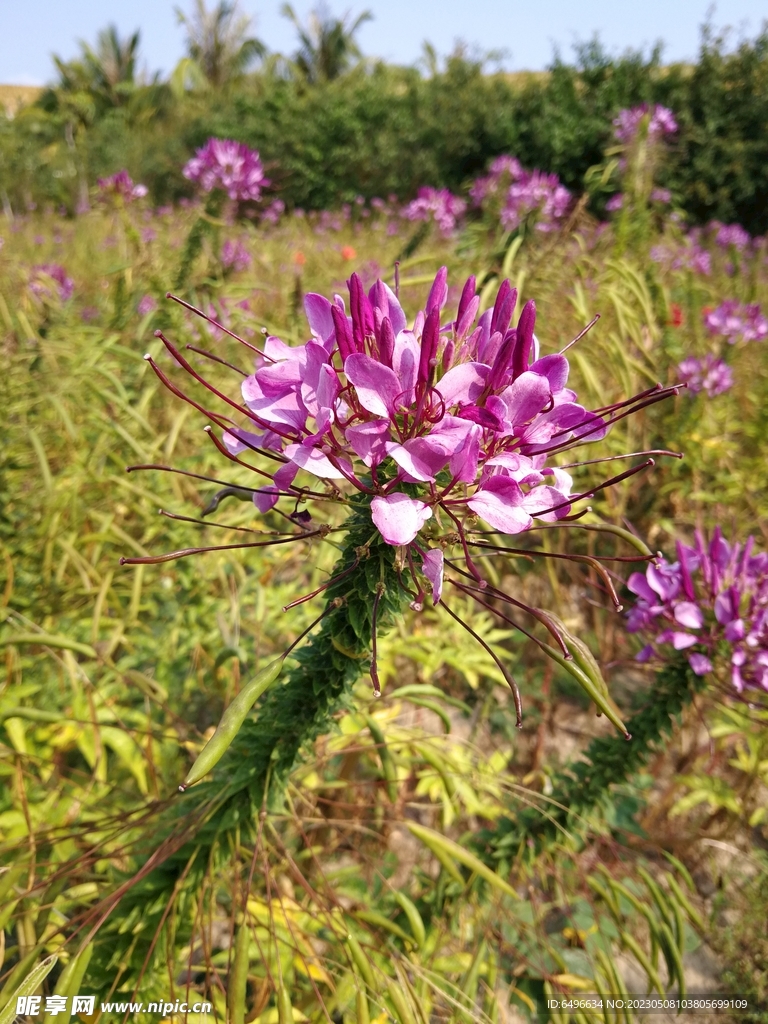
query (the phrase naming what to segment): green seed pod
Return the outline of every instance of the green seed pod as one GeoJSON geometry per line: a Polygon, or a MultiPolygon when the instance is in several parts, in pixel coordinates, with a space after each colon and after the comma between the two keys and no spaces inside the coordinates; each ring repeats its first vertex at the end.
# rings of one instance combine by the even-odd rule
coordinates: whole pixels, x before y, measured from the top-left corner
{"type": "Polygon", "coordinates": [[[356,999],[356,1016],[357,1024],[370,1024],[370,1016],[368,1000],[364,991],[361,987],[358,987],[356,999]]]}
{"type": "Polygon", "coordinates": [[[561,652],[546,644],[541,644],[542,649],[563,668],[576,679],[599,710],[624,734],[625,738],[630,739],[631,737],[621,719],[604,695],[582,669],[572,662],[565,659],[561,652]]]}
{"type": "Polygon", "coordinates": [[[677,901],[685,911],[689,918],[699,931],[704,931],[705,925],[703,920],[698,912],[690,902],[673,876],[667,874],[667,881],[677,901]]]}
{"type": "Polygon", "coordinates": [[[365,719],[370,733],[376,745],[386,783],[387,794],[391,803],[396,803],[398,794],[397,775],[393,758],[387,746],[383,732],[374,719],[366,714],[365,719]]]}
{"type": "Polygon", "coordinates": [[[283,656],[272,662],[247,683],[226,709],[214,734],[198,756],[180,788],[182,792],[191,785],[199,781],[212,770],[233,742],[248,713],[256,701],[278,677],[283,665],[283,656]]]}
{"type": "Polygon", "coordinates": [[[456,793],[456,787],[449,768],[443,759],[428,743],[419,743],[417,742],[412,745],[421,758],[437,771],[442,780],[449,798],[453,799],[456,793]]]}
{"type": "MultiPolygon", "coordinates": [[[[67,997],[78,994],[94,949],[93,941],[69,961],[59,977],[53,994],[67,997]]],[[[67,1007],[63,1013],[54,1015],[49,1013],[45,1016],[43,1024],[69,1024],[72,1013],[71,1007],[73,1002],[68,997],[67,1007]]]]}
{"type": "Polygon", "coordinates": [[[645,972],[651,986],[655,987],[659,994],[663,996],[665,992],[657,972],[650,960],[633,936],[625,931],[620,932],[621,941],[625,948],[629,950],[645,972]]]}
{"type": "Polygon", "coordinates": [[[416,1022],[407,997],[399,982],[390,980],[388,984],[388,996],[395,1010],[397,1020],[399,1024],[416,1024],[416,1022]]]}
{"type": "Polygon", "coordinates": [[[353,964],[361,974],[366,984],[372,992],[376,991],[375,979],[372,967],[369,959],[366,955],[355,936],[349,934],[346,939],[353,964]]]}
{"type": "Polygon", "coordinates": [[[283,983],[278,987],[277,996],[278,1024],[293,1024],[293,1011],[289,992],[283,983]]]}
{"type": "Polygon", "coordinates": [[[426,939],[426,930],[421,916],[417,908],[413,903],[406,895],[396,889],[393,894],[395,899],[407,916],[411,932],[418,948],[422,947],[426,939]]]}
{"type": "Polygon", "coordinates": [[[228,986],[228,997],[229,1017],[231,1024],[244,1024],[248,968],[249,964],[249,949],[250,931],[247,920],[244,919],[238,930],[235,942],[235,950],[233,964],[228,986]]]}

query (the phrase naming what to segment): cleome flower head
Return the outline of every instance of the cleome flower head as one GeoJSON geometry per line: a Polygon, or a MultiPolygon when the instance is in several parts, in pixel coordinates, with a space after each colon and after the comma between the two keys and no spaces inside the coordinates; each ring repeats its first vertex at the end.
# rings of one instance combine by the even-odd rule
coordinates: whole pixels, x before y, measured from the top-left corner
{"type": "MultiPolygon", "coordinates": [[[[441,603],[444,581],[481,603],[490,595],[536,617],[554,637],[564,658],[571,659],[564,627],[550,614],[541,612],[487,585],[471,558],[470,547],[508,557],[510,552],[477,533],[515,535],[579,518],[574,503],[653,464],[652,458],[596,486],[576,493],[570,471],[581,462],[558,463],[558,458],[581,444],[603,438],[613,422],[678,391],[658,385],[630,399],[589,412],[568,386],[569,364],[564,352],[542,353],[535,333],[536,307],[530,300],[516,316],[517,293],[507,280],[501,282],[492,307],[481,312],[474,276],[466,280],[456,310],[447,311],[447,269],[436,274],[424,307],[409,320],[395,291],[379,279],[367,293],[357,273],[350,276],[347,296],[309,293],[303,298],[310,340],[294,346],[268,334],[261,349],[239,338],[254,359],[252,373],[194,346],[187,347],[242,374],[240,402],[209,383],[162,332],[156,332],[177,364],[240,415],[238,420],[210,411],[187,395],[150,356],[146,356],[158,377],[174,393],[205,413],[222,433],[206,428],[220,453],[257,475],[251,488],[228,484],[222,493],[249,494],[260,513],[276,512],[300,530],[295,540],[325,534],[300,503],[313,499],[345,501],[371,520],[371,541],[394,547],[401,586],[420,610],[428,586],[435,604],[441,603]],[[458,568],[449,550],[459,547],[466,570],[458,568]],[[478,519],[491,530],[477,530],[478,519]],[[401,573],[410,574],[412,589],[401,573]],[[264,460],[254,466],[254,453],[264,460]]],[[[203,548],[122,561],[152,563],[209,549],[203,548]]],[[[619,602],[609,577],[596,561],[595,568],[617,607],[619,602]]],[[[205,314],[177,300],[207,320],[220,336],[232,332],[205,314]]],[[[515,693],[519,716],[519,694],[505,667],[492,655],[515,693]]],[[[276,535],[269,543],[286,543],[285,535],[276,535]]],[[[372,675],[377,691],[374,648],[372,675]]]]}
{"type": "Polygon", "coordinates": [[[697,530],[693,547],[677,542],[678,560],[671,564],[662,559],[643,573],[632,573],[627,586],[639,598],[627,617],[629,631],[656,634],[653,641],[639,653],[638,660],[645,661],[669,648],[689,651],[688,659],[693,671],[700,675],[716,671],[718,660],[724,655],[728,663],[731,684],[740,693],[746,688],[768,689],[768,553],[754,551],[754,539],[750,537],[744,545],[727,542],[717,527],[709,543],[697,530]]]}
{"type": "Polygon", "coordinates": [[[637,136],[644,120],[647,124],[647,138],[654,140],[666,135],[676,134],[678,127],[677,122],[671,110],[659,104],[651,105],[643,104],[635,107],[622,109],[613,121],[614,129],[614,136],[617,142],[626,145],[632,143],[637,136]]]}
{"type": "Polygon", "coordinates": [[[537,230],[547,233],[556,230],[558,225],[571,209],[573,198],[570,192],[561,184],[557,175],[535,170],[525,170],[515,157],[505,154],[494,159],[490,166],[488,175],[476,179],[469,191],[475,205],[487,209],[497,210],[502,229],[509,231],[516,229],[529,218],[534,219],[537,230]]]}
{"type": "Polygon", "coordinates": [[[223,190],[231,200],[240,202],[260,200],[262,191],[271,182],[265,177],[258,151],[252,150],[245,144],[225,139],[210,138],[207,142],[184,167],[183,174],[187,179],[199,185],[203,192],[209,193],[215,189],[223,190]]]}
{"type": "Polygon", "coordinates": [[[731,368],[727,364],[712,353],[708,353],[700,359],[696,357],[689,357],[683,360],[678,366],[678,374],[681,381],[687,383],[690,393],[696,393],[703,391],[710,397],[714,397],[730,389],[733,385],[733,374],[731,368]]]}
{"type": "Polygon", "coordinates": [[[98,179],[98,187],[101,197],[116,196],[121,198],[125,203],[144,197],[149,193],[147,187],[142,184],[135,184],[126,170],[121,170],[113,175],[98,179]]]}
{"type": "Polygon", "coordinates": [[[466,209],[466,202],[446,189],[437,189],[430,187],[421,187],[416,198],[403,208],[402,215],[405,219],[412,221],[433,221],[444,235],[451,235],[455,230],[466,209]]]}
{"type": "Polygon", "coordinates": [[[33,265],[30,272],[29,289],[35,297],[41,300],[49,300],[57,296],[60,302],[65,303],[72,297],[74,290],[74,283],[62,265],[54,263],[33,265]]]}
{"type": "Polygon", "coordinates": [[[735,300],[727,300],[715,309],[706,311],[704,315],[704,323],[711,334],[725,337],[731,345],[741,341],[763,341],[768,335],[768,320],[761,312],[757,304],[741,304],[735,300]]]}

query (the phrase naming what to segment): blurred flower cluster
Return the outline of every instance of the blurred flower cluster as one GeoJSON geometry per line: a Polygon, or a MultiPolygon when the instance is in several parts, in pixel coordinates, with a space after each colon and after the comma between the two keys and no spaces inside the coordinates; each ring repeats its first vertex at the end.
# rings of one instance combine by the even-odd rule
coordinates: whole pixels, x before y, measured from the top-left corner
{"type": "Polygon", "coordinates": [[[29,289],[35,297],[42,300],[57,298],[63,303],[70,299],[74,291],[74,283],[65,270],[60,264],[52,263],[33,265],[30,271],[29,289]]]}
{"type": "Polygon", "coordinates": [[[711,334],[726,338],[730,345],[740,341],[762,341],[768,334],[768,320],[761,314],[759,304],[741,304],[735,300],[726,300],[713,310],[705,310],[704,323],[711,334]]]}
{"type": "Polygon", "coordinates": [[[225,139],[211,138],[183,168],[183,175],[201,188],[203,192],[209,193],[216,189],[224,191],[231,201],[260,201],[262,190],[271,183],[265,176],[258,152],[241,143],[225,139]]]}
{"type": "Polygon", "coordinates": [[[695,273],[707,276],[711,275],[712,265],[712,260],[710,252],[700,244],[700,232],[692,231],[678,244],[663,243],[652,246],[650,250],[650,257],[654,262],[662,265],[672,270],[689,270],[695,273]]]}
{"type": "Polygon", "coordinates": [[[252,258],[249,251],[241,241],[235,241],[228,239],[223,244],[220,256],[221,263],[224,268],[228,270],[241,271],[245,270],[252,264],[252,258]]]}
{"type": "Polygon", "coordinates": [[[466,210],[466,202],[446,189],[437,189],[430,187],[424,187],[419,190],[416,198],[404,207],[402,214],[409,221],[434,221],[444,235],[451,235],[456,229],[458,222],[466,210]]]}
{"type": "Polygon", "coordinates": [[[751,242],[751,237],[747,231],[739,224],[725,224],[715,221],[710,224],[710,230],[715,231],[715,241],[718,246],[725,249],[734,248],[739,251],[743,251],[749,247],[751,242]]]}
{"type": "Polygon", "coordinates": [[[730,389],[733,385],[733,374],[731,368],[722,360],[712,353],[707,353],[703,358],[689,357],[682,361],[678,366],[678,373],[681,381],[687,384],[690,391],[696,393],[703,391],[712,398],[730,389]]]}
{"type": "Polygon", "coordinates": [[[507,231],[517,229],[527,218],[532,217],[538,230],[548,232],[556,229],[571,207],[572,195],[560,182],[558,177],[535,169],[530,171],[525,170],[517,159],[509,155],[501,155],[494,160],[490,166],[488,175],[478,178],[469,190],[474,205],[498,213],[501,225],[507,231]]]}
{"type": "Polygon", "coordinates": [[[110,176],[98,179],[98,189],[101,198],[118,197],[125,202],[129,202],[147,195],[148,189],[144,184],[135,184],[126,170],[122,170],[110,176]]]}
{"type": "Polygon", "coordinates": [[[755,553],[752,536],[743,545],[727,542],[717,527],[708,545],[698,530],[692,547],[677,541],[677,561],[671,564],[662,559],[643,573],[632,573],[627,586],[639,598],[627,617],[629,632],[655,633],[654,641],[643,648],[637,657],[641,662],[665,654],[664,648],[689,651],[688,660],[694,672],[700,675],[715,672],[723,659],[727,662],[731,685],[740,693],[746,688],[768,689],[768,552],[755,553]]]}
{"type": "Polygon", "coordinates": [[[622,109],[613,121],[615,140],[621,144],[629,145],[636,139],[643,123],[647,122],[647,138],[652,139],[658,139],[665,135],[674,134],[678,128],[677,122],[672,111],[664,106],[657,104],[650,107],[647,103],[628,109],[622,109]]]}

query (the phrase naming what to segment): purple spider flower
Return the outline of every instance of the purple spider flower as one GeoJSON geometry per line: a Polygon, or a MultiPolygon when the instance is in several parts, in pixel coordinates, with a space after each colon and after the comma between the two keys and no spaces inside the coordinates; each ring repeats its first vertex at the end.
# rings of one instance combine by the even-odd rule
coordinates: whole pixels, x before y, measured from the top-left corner
{"type": "Polygon", "coordinates": [[[711,273],[711,254],[701,246],[698,231],[691,231],[683,240],[681,244],[675,246],[662,244],[651,247],[650,256],[653,261],[664,265],[668,268],[674,270],[689,270],[708,277],[711,273]]]}
{"type": "Polygon", "coordinates": [[[713,229],[716,229],[715,242],[721,248],[725,249],[734,248],[739,251],[742,251],[749,247],[751,241],[751,237],[747,231],[739,224],[722,224],[718,222],[714,222],[709,226],[713,229]]]}
{"type": "Polygon", "coordinates": [[[608,199],[605,205],[606,212],[615,212],[623,208],[624,202],[624,193],[616,193],[608,199]]]}
{"type": "Polygon", "coordinates": [[[444,235],[451,235],[456,229],[458,223],[466,209],[466,202],[459,197],[454,195],[447,189],[435,189],[431,187],[422,187],[417,194],[417,198],[410,202],[402,211],[402,216],[411,221],[426,221],[433,220],[444,235]]]}
{"type": "Polygon", "coordinates": [[[513,156],[504,154],[495,158],[490,165],[488,175],[477,178],[470,188],[469,193],[474,205],[481,206],[487,197],[495,195],[502,190],[508,188],[512,182],[519,181],[524,177],[525,173],[519,161],[513,156]]]}
{"type": "Polygon", "coordinates": [[[98,187],[101,197],[114,196],[120,197],[126,203],[148,195],[148,188],[142,184],[135,184],[127,171],[123,169],[115,174],[107,177],[98,179],[98,187]]]}
{"type": "Polygon", "coordinates": [[[733,385],[733,374],[731,368],[722,360],[711,353],[707,353],[701,360],[695,357],[688,357],[679,364],[678,373],[681,381],[687,383],[690,391],[696,393],[703,391],[711,397],[718,395],[730,389],[733,385]]]}
{"type": "Polygon", "coordinates": [[[643,104],[634,108],[622,109],[613,121],[615,138],[620,143],[626,145],[631,144],[636,138],[642,122],[647,118],[647,135],[649,139],[658,139],[665,135],[674,134],[678,128],[673,112],[667,108],[657,104],[650,108],[648,104],[643,104]]]}
{"type": "Polygon", "coordinates": [[[252,263],[252,257],[248,250],[241,241],[226,240],[222,248],[220,257],[222,265],[225,269],[231,269],[235,271],[242,271],[247,269],[252,263]]]}
{"type": "Polygon", "coordinates": [[[153,297],[149,294],[145,294],[140,300],[137,306],[137,311],[139,316],[143,317],[152,312],[157,308],[157,303],[153,297]]]}
{"type": "MultiPolygon", "coordinates": [[[[263,212],[261,216],[262,222],[268,223],[274,225],[278,224],[285,211],[285,202],[278,198],[273,200],[263,212]]],[[[298,216],[299,211],[295,211],[298,216]]]]}
{"type": "Polygon", "coordinates": [[[31,292],[40,299],[50,298],[55,294],[52,285],[57,285],[58,298],[63,304],[71,298],[74,291],[74,283],[60,264],[50,263],[36,265],[31,268],[29,287],[31,292]]]}
{"type": "Polygon", "coordinates": [[[515,157],[508,155],[498,156],[491,164],[488,175],[476,179],[469,192],[475,206],[479,206],[497,211],[502,227],[507,231],[515,229],[532,214],[535,218],[537,229],[544,232],[556,231],[557,224],[569,211],[572,201],[571,193],[561,184],[557,175],[545,173],[539,170],[526,171],[515,157]]]}
{"type": "MultiPolygon", "coordinates": [[[[438,598],[442,587],[442,528],[463,546],[470,567],[465,530],[477,516],[496,531],[511,535],[530,530],[536,520],[549,524],[570,516],[574,502],[595,492],[574,493],[570,469],[580,464],[557,465],[558,456],[581,444],[603,438],[613,420],[677,391],[659,386],[631,399],[590,413],[579,401],[567,384],[570,364],[563,353],[541,354],[535,333],[536,307],[530,300],[512,325],[518,295],[507,281],[502,282],[493,306],[481,315],[474,277],[466,282],[454,314],[444,315],[448,294],[447,269],[437,273],[424,308],[409,322],[396,293],[378,279],[367,294],[357,273],[348,280],[348,299],[308,293],[303,300],[311,337],[304,345],[290,346],[276,336],[267,336],[262,349],[243,343],[256,357],[254,370],[241,381],[242,404],[226,399],[245,419],[243,426],[209,412],[222,431],[220,439],[210,432],[218,449],[236,462],[247,452],[267,453],[271,470],[257,470],[265,480],[254,489],[253,502],[262,513],[274,508],[283,497],[297,499],[307,492],[300,473],[334,489],[356,490],[369,498],[372,523],[386,543],[400,548],[409,565],[420,565],[438,598]]],[[[222,394],[202,377],[175,346],[158,332],[173,358],[217,396],[222,394]]],[[[149,356],[156,374],[178,395],[184,396],[149,356]]],[[[217,331],[225,330],[212,317],[202,314],[217,331]]],[[[652,463],[646,462],[628,471],[632,474],[652,463]]]]}
{"type": "Polygon", "coordinates": [[[240,202],[261,200],[262,190],[271,183],[265,176],[258,151],[252,150],[245,144],[225,139],[210,138],[207,142],[184,167],[183,174],[187,179],[199,185],[203,192],[209,193],[215,189],[222,189],[231,200],[240,202]]]}
{"type": "Polygon", "coordinates": [[[718,526],[708,545],[698,530],[692,547],[677,542],[678,561],[669,565],[664,559],[648,567],[645,574],[633,573],[626,584],[638,598],[628,617],[629,632],[656,633],[654,640],[639,653],[638,660],[645,661],[670,645],[676,651],[691,650],[687,656],[692,669],[698,676],[714,672],[724,645],[728,654],[731,685],[740,693],[747,688],[768,689],[768,553],[754,553],[754,540],[751,536],[744,545],[727,543],[718,526]]]}
{"type": "Polygon", "coordinates": [[[705,326],[714,335],[725,337],[731,345],[741,341],[762,341],[768,334],[768,319],[761,314],[759,304],[740,304],[735,300],[727,300],[715,309],[706,311],[704,315],[705,326]]]}

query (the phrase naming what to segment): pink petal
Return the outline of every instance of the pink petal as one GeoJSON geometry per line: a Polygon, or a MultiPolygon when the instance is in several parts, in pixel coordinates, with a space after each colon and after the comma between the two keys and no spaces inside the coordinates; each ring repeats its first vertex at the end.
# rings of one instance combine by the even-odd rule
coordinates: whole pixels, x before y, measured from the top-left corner
{"type": "Polygon", "coordinates": [[[348,379],[354,386],[358,399],[363,407],[377,416],[388,417],[394,415],[396,401],[402,390],[398,378],[393,370],[362,353],[354,353],[345,360],[344,371],[348,379]]]}
{"type": "Polygon", "coordinates": [[[439,549],[432,549],[427,552],[422,561],[422,571],[432,584],[432,591],[433,603],[436,604],[440,602],[442,591],[444,567],[444,557],[443,552],[439,549]]]}
{"type": "Polygon", "coordinates": [[[279,498],[278,488],[273,485],[267,485],[253,493],[253,502],[256,507],[261,513],[265,513],[275,506],[279,498]]]}
{"type": "Polygon", "coordinates": [[[254,374],[243,381],[241,389],[244,400],[249,409],[267,423],[291,426],[302,430],[306,421],[307,411],[300,397],[296,393],[289,391],[277,396],[266,395],[254,374]]]}
{"type": "Polygon", "coordinates": [[[307,293],[304,298],[304,309],[312,334],[324,344],[331,339],[335,339],[335,329],[331,312],[331,302],[323,296],[315,293],[307,293]]]}
{"type": "Polygon", "coordinates": [[[488,367],[481,363],[470,362],[458,365],[449,370],[436,385],[436,389],[444,400],[446,407],[450,407],[456,404],[468,404],[476,402],[484,387],[489,371],[488,367]]]}
{"type": "Polygon", "coordinates": [[[549,382],[546,378],[529,370],[521,374],[509,387],[505,388],[501,395],[508,408],[508,417],[515,427],[521,426],[539,413],[546,405],[549,400],[550,394],[549,382]]]}
{"type": "Polygon", "coordinates": [[[534,361],[529,368],[531,372],[535,372],[547,378],[551,392],[557,392],[563,389],[568,378],[569,366],[567,358],[560,354],[550,354],[534,361]]]}
{"type": "Polygon", "coordinates": [[[571,506],[568,502],[568,496],[554,488],[546,485],[542,485],[535,488],[525,495],[522,502],[522,507],[532,516],[547,522],[552,522],[564,517],[570,513],[571,506]],[[546,511],[553,508],[553,511],[546,511]]]}
{"type": "MultiPolygon", "coordinates": [[[[293,463],[323,479],[345,479],[345,474],[339,470],[321,450],[300,444],[293,444],[286,447],[285,454],[293,463]]],[[[346,460],[339,460],[350,473],[352,468],[346,460]]]]}
{"type": "Polygon", "coordinates": [[[392,360],[392,367],[400,383],[401,399],[401,404],[405,406],[411,405],[415,399],[414,390],[417,377],[420,354],[420,346],[414,334],[407,330],[396,332],[392,360]]]}
{"type": "Polygon", "coordinates": [[[432,511],[425,503],[409,497],[405,493],[397,492],[386,497],[377,497],[372,500],[371,505],[372,520],[386,542],[392,545],[400,545],[409,544],[416,536],[423,525],[432,515],[432,511]]]}
{"type": "Polygon", "coordinates": [[[240,428],[232,428],[232,430],[224,431],[222,435],[222,441],[229,452],[234,455],[238,455],[242,452],[251,450],[249,446],[253,446],[258,448],[262,447],[265,434],[256,434],[240,428]]]}
{"type": "Polygon", "coordinates": [[[349,426],[345,431],[346,440],[368,468],[377,465],[387,456],[386,443],[389,438],[389,420],[379,419],[349,426]]]}
{"type": "Polygon", "coordinates": [[[712,663],[708,657],[700,653],[692,653],[687,657],[691,668],[696,675],[702,676],[712,671],[713,667],[712,663]]]}
{"type": "Polygon", "coordinates": [[[674,606],[674,616],[676,621],[681,625],[690,629],[699,629],[703,624],[703,614],[700,608],[695,604],[691,602],[680,602],[674,606]]]}
{"type": "Polygon", "coordinates": [[[386,444],[387,452],[394,460],[413,480],[423,482],[434,480],[438,472],[446,466],[449,460],[449,453],[445,447],[430,442],[429,437],[409,439],[405,444],[391,443],[386,444]]]}
{"type": "Polygon", "coordinates": [[[649,585],[645,575],[638,572],[633,572],[629,577],[627,584],[629,590],[652,605],[656,605],[657,595],[653,589],[649,585]]]}
{"type": "Polygon", "coordinates": [[[475,493],[468,503],[470,508],[495,529],[508,534],[516,534],[529,529],[532,524],[531,516],[521,507],[523,498],[519,485],[509,478],[498,476],[491,478],[480,488],[475,493]]]}

